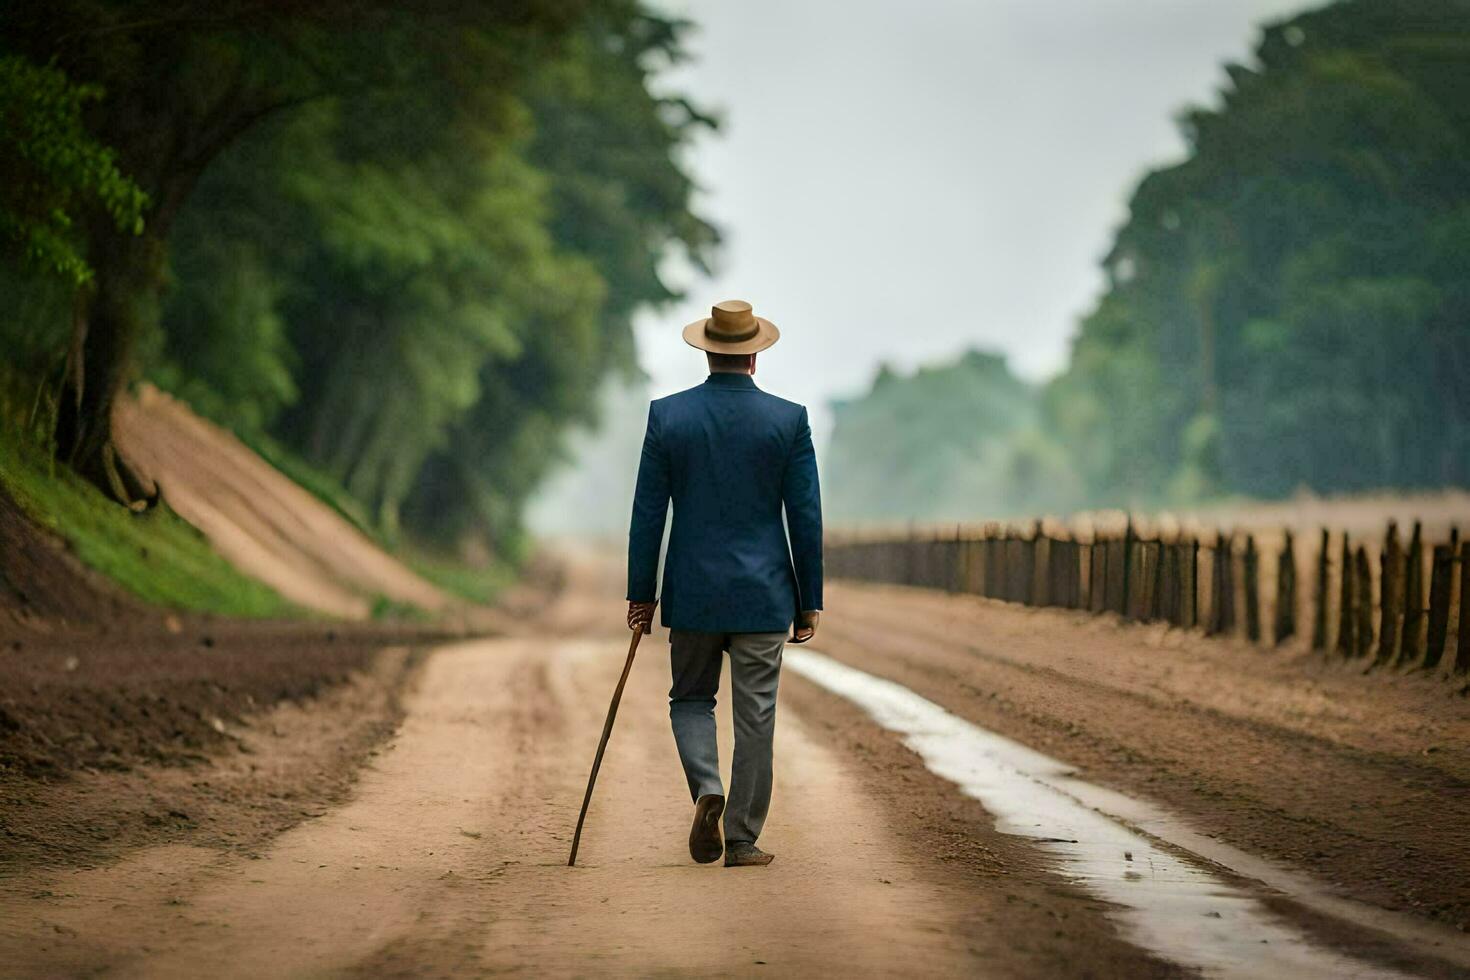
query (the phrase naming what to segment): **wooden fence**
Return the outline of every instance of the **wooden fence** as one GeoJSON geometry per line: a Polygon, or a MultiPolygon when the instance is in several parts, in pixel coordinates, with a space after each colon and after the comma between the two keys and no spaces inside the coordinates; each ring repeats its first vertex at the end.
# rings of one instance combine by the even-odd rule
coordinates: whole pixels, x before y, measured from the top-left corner
{"type": "Polygon", "coordinates": [[[1373,665],[1470,672],[1470,545],[1452,528],[1447,541],[1427,544],[1416,521],[1406,545],[1393,521],[1380,540],[1356,540],[1345,532],[1320,531],[1311,556],[1290,531],[1188,533],[1184,531],[1141,533],[1131,517],[1119,528],[1081,532],[1039,521],[1026,526],[915,528],[895,533],[828,535],[825,568],[832,577],[933,588],[1025,604],[1116,614],[1128,620],[1165,623],[1215,636],[1238,636],[1263,645],[1295,643],[1373,665]]]}

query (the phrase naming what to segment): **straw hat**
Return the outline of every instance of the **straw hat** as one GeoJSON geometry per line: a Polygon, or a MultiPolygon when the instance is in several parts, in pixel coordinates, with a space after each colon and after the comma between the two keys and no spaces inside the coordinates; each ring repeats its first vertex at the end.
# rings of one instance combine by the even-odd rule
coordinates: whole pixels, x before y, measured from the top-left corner
{"type": "Polygon", "coordinates": [[[751,354],[767,349],[777,342],[780,336],[779,330],[770,320],[753,315],[751,303],[740,300],[727,300],[714,305],[711,310],[711,316],[688,324],[683,330],[683,339],[693,347],[712,353],[735,354],[751,354]]]}

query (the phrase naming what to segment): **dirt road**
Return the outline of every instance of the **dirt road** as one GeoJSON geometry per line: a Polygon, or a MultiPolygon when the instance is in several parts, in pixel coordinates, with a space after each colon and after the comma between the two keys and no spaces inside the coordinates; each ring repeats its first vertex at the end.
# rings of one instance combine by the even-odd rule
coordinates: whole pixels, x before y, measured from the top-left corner
{"type": "MultiPolygon", "coordinates": [[[[0,882],[0,971],[8,975],[264,976],[776,974],[781,975],[1154,976],[1271,974],[1262,964],[1296,963],[1295,975],[1460,975],[1470,967],[1464,936],[1434,922],[1460,910],[1452,876],[1465,877],[1462,763],[1420,754],[1428,728],[1436,745],[1466,745],[1463,698],[1341,673],[1320,673],[1305,691],[1301,663],[1233,671],[1227,649],[1190,657],[1141,631],[1027,617],[993,604],[890,590],[834,588],[820,648],[841,664],[904,683],[898,721],[822,679],[818,654],[782,677],[776,801],[762,842],[779,856],[767,870],[692,865],[684,845],[690,808],[666,721],[667,647],[661,634],[645,639],[602,773],[576,870],[564,865],[587,768],[624,648],[623,634],[591,625],[618,616],[617,594],[583,584],[541,635],[451,643],[428,655],[403,703],[404,721],[343,803],[323,810],[251,855],[180,843],[135,849],[118,862],[90,869],[36,867],[0,882]],[[1078,765],[1086,778],[1160,802],[1179,823],[1275,861],[1267,870],[1339,841],[1311,883],[1285,877],[1266,885],[1214,863],[1234,852],[1194,855],[1160,819],[1149,830],[1087,810],[1064,832],[994,823],[1007,804],[946,769],[913,733],[986,739],[975,722],[1078,765]],[[1101,873],[1163,898],[1154,910],[1107,890],[1067,852],[1106,839],[1127,841],[1101,873]],[[1446,873],[1374,886],[1367,873],[1386,846],[1418,836],[1416,871],[1438,861],[1446,873]],[[1449,905],[1397,916],[1381,907],[1418,888],[1449,905]],[[1341,803],[1337,794],[1365,794],[1372,805],[1335,824],[1321,816],[1341,803]],[[1281,756],[1301,756],[1308,769],[1267,776],[1281,756]],[[1320,804],[1296,783],[1352,778],[1338,790],[1319,781],[1320,804]],[[1392,830],[1411,816],[1432,833],[1392,830]]],[[[1016,745],[993,758],[974,748],[964,764],[1036,781],[1016,745]]]]}
{"type": "Polygon", "coordinates": [[[1036,861],[990,833],[964,844],[955,828],[950,848],[917,861],[925,843],[904,838],[918,828],[871,804],[864,772],[814,736],[794,712],[781,720],[778,781],[792,804],[774,813],[766,834],[780,861],[766,872],[694,866],[685,849],[688,809],[661,702],[664,670],[652,641],[632,680],[576,870],[564,865],[589,756],[621,654],[618,640],[476,641],[439,650],[423,671],[397,739],[363,776],[352,801],[283,835],[258,861],[180,845],[145,850],[109,867],[8,884],[4,908],[8,969],[18,974],[87,973],[104,966],[121,975],[236,976],[521,971],[543,975],[613,972],[739,973],[765,965],[801,975],[841,968],[867,974],[973,972],[983,959],[1003,973],[1046,975],[1072,956],[1098,957],[1124,974],[1170,972],[1122,943],[1082,897],[1050,896],[1036,881],[1005,887],[1012,860],[1034,872],[1036,861]],[[1061,915],[1080,926],[1061,943],[1012,946],[1010,928],[1048,936],[1061,915]]]}

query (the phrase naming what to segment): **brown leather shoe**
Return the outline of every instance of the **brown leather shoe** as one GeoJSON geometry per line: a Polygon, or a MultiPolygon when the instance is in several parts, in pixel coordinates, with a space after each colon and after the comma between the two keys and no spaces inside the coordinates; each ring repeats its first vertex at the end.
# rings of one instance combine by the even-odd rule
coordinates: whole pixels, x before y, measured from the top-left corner
{"type": "Polygon", "coordinates": [[[753,842],[736,841],[730,842],[725,851],[725,867],[764,866],[770,864],[775,856],[761,850],[753,842]]]}
{"type": "Polygon", "coordinates": [[[725,797],[717,794],[707,794],[699,798],[696,803],[694,819],[689,838],[689,848],[691,856],[698,863],[710,863],[719,859],[724,850],[720,830],[720,821],[725,805],[725,797]]]}

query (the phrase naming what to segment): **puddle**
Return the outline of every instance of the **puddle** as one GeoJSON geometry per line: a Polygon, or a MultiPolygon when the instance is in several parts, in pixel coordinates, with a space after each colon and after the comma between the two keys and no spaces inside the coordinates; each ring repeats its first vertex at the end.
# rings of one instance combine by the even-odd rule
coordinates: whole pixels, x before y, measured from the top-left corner
{"type": "Polygon", "coordinates": [[[1139,813],[1145,805],[1075,779],[1069,766],[960,718],[902,686],[855,669],[810,650],[788,649],[783,658],[786,667],[863,708],[883,727],[901,735],[932,772],[953,782],[987,808],[1001,832],[1028,837],[1060,859],[1062,873],[1094,894],[1121,907],[1115,914],[1130,941],[1168,960],[1217,977],[1291,976],[1295,978],[1401,977],[1406,975],[1342,955],[1312,943],[1304,933],[1269,911],[1258,899],[1204,867],[1162,848],[1121,821],[1095,809],[1097,800],[1116,799],[1139,813]]]}

